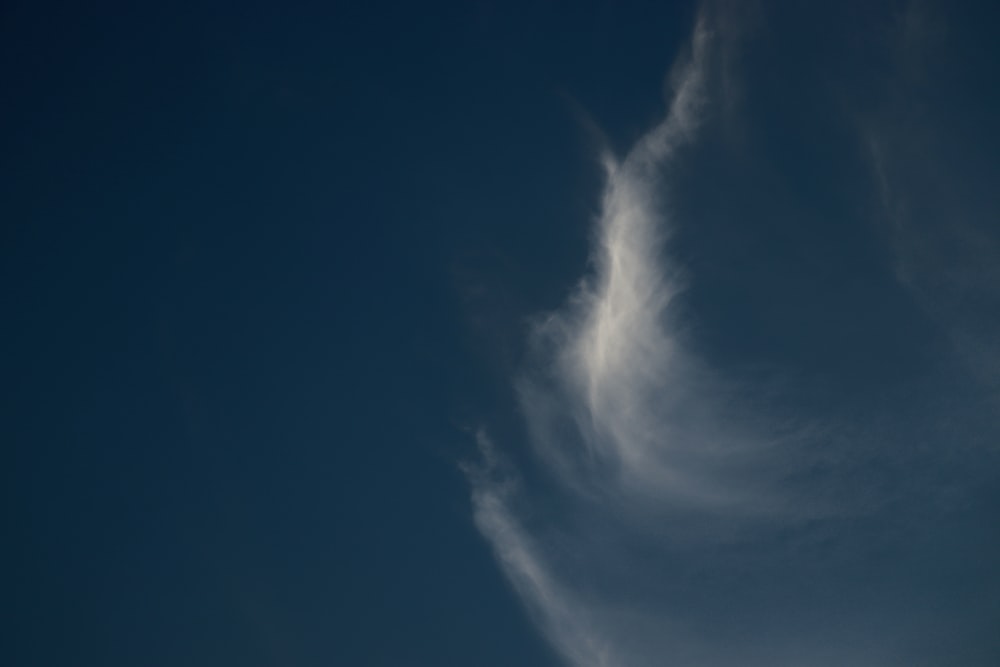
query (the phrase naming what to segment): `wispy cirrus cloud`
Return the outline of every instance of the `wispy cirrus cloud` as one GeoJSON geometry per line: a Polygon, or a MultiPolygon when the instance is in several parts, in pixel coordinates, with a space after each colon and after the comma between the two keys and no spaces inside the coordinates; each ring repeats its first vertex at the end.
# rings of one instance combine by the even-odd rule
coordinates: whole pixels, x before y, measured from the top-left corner
{"type": "Polygon", "coordinates": [[[777,512],[775,501],[742,487],[749,478],[747,467],[756,465],[756,477],[767,475],[763,465],[785,436],[777,431],[756,433],[746,424],[734,424],[736,409],[725,406],[727,387],[688,347],[675,303],[685,287],[685,270],[665,252],[673,229],[666,200],[664,172],[677,165],[680,153],[696,139],[709,98],[708,85],[717,50],[717,36],[704,12],[695,26],[688,56],[673,69],[672,80],[674,95],[665,119],[642,137],[621,160],[604,153],[605,182],[592,261],[593,274],[584,278],[565,307],[540,319],[533,332],[534,356],[530,367],[518,381],[522,409],[531,430],[533,444],[565,485],[577,492],[635,504],[662,505],[661,499],[688,511],[777,512]]]}
{"type": "Polygon", "coordinates": [[[866,113],[859,113],[859,129],[882,207],[878,217],[884,221],[897,279],[949,335],[955,353],[977,377],[996,393],[1000,386],[1000,346],[994,333],[998,323],[994,313],[1000,312],[1000,239],[996,229],[995,180],[1000,172],[977,136],[961,131],[952,119],[965,115],[968,102],[946,92],[952,78],[971,64],[946,57],[962,35],[950,33],[945,8],[923,0],[913,0],[900,12],[889,39],[893,56],[886,70],[888,83],[866,113]]]}
{"type": "MultiPolygon", "coordinates": [[[[478,435],[483,464],[466,468],[471,483],[476,525],[492,544],[501,567],[546,636],[571,664],[600,666],[657,662],[649,651],[663,645],[665,628],[675,623],[659,609],[615,603],[567,572],[575,572],[600,587],[623,556],[614,545],[595,545],[569,525],[581,521],[606,532],[600,539],[659,543],[664,536],[648,535],[652,522],[673,522],[675,539],[684,531],[701,539],[732,538],[699,524],[704,521],[763,520],[801,512],[765,491],[766,482],[787,472],[773,469],[773,452],[785,436],[737,428],[714,376],[687,348],[673,310],[685,281],[683,270],[664,253],[671,229],[662,195],[663,172],[696,137],[708,96],[706,86],[716,39],[704,13],[695,26],[688,57],[672,72],[673,98],[666,118],[641,138],[620,161],[607,152],[603,157],[606,180],[593,259],[594,274],[583,280],[566,307],[539,320],[533,332],[534,361],[518,382],[520,402],[529,427],[532,447],[570,507],[565,525],[528,529],[525,508],[529,495],[484,432],[478,435]]],[[[626,589],[642,585],[638,578],[627,576],[626,589]]],[[[677,652],[683,642],[677,634],[668,644],[677,652]]]]}
{"type": "MultiPolygon", "coordinates": [[[[908,629],[927,622],[896,608],[892,622],[879,624],[878,615],[897,605],[888,592],[858,582],[863,559],[901,560],[908,547],[892,540],[888,517],[916,512],[914,500],[878,482],[883,478],[906,479],[898,486],[931,487],[934,455],[919,462],[898,443],[906,438],[802,413],[793,414],[760,398],[761,388],[728,376],[700,354],[684,319],[682,297],[690,278],[670,251],[674,211],[670,199],[672,181],[711,115],[717,95],[733,91],[733,47],[716,26],[733,20],[716,6],[703,8],[695,25],[687,54],[672,71],[672,97],[666,117],[619,159],[607,151],[602,157],[606,176],[589,272],[563,307],[536,320],[526,369],[514,380],[537,474],[522,476],[483,430],[477,435],[481,463],[466,466],[476,526],[490,543],[500,566],[542,633],[568,664],[580,667],[663,665],[903,665],[908,629]]],[[[733,113],[733,98],[722,99],[725,113],[733,113]]]]}

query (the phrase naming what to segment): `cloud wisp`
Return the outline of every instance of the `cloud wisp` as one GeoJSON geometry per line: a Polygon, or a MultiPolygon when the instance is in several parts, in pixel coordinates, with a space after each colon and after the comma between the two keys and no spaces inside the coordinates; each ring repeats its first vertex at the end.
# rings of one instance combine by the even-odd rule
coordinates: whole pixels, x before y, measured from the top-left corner
{"type": "Polygon", "coordinates": [[[893,59],[887,68],[889,84],[878,98],[873,110],[860,115],[859,127],[878,195],[888,243],[894,256],[896,279],[946,332],[956,354],[996,398],[1000,393],[1000,345],[995,334],[1000,303],[1000,242],[994,222],[996,163],[974,135],[964,136],[952,118],[962,114],[961,104],[949,95],[940,95],[941,81],[931,76],[930,62],[945,62],[937,67],[954,77],[971,66],[968,61],[949,62],[947,46],[959,36],[949,34],[945,9],[921,0],[908,3],[891,37],[893,59]]]}
{"type": "Polygon", "coordinates": [[[877,483],[877,476],[933,480],[932,464],[904,461],[908,474],[885,473],[886,461],[899,457],[898,434],[880,444],[882,454],[870,454],[873,435],[809,415],[792,417],[753,394],[756,388],[726,377],[703,358],[684,323],[685,270],[669,253],[673,230],[670,182],[710,116],[713,92],[731,87],[732,44],[721,44],[710,13],[703,10],[693,30],[688,54],[672,72],[672,97],[666,117],[619,158],[604,152],[605,180],[589,272],[563,307],[535,321],[528,363],[515,383],[535,475],[522,475],[483,430],[477,434],[481,462],[466,466],[476,526],[492,547],[500,567],[541,632],[567,664],[579,667],[671,665],[702,667],[737,665],[896,665],[892,642],[923,620],[903,618],[879,628],[871,616],[892,605],[891,594],[866,584],[858,574],[866,558],[881,564],[904,558],[907,547],[893,542],[886,517],[917,512],[877,483]],[[862,591],[846,602],[847,590],[862,591]],[[727,86],[712,79],[725,74],[727,86]]]}
{"type": "Polygon", "coordinates": [[[735,512],[776,511],[775,502],[739,486],[748,479],[764,476],[765,452],[779,445],[780,434],[753,434],[747,423],[733,429],[734,411],[723,406],[724,384],[689,350],[677,314],[677,298],[684,290],[684,270],[664,252],[672,230],[663,196],[664,175],[696,137],[707,100],[715,37],[703,15],[695,26],[689,56],[674,69],[672,80],[674,95],[666,118],[641,138],[621,160],[604,153],[605,182],[592,261],[594,273],[583,280],[565,307],[539,320],[533,332],[534,355],[530,368],[518,381],[521,406],[529,426],[533,446],[565,486],[582,495],[600,496],[602,500],[703,512],[735,512]],[[755,475],[747,475],[747,465],[757,465],[755,475]],[[728,475],[739,467],[741,475],[728,475]]]}
{"type": "MultiPolygon", "coordinates": [[[[596,582],[630,555],[615,552],[633,536],[646,543],[652,523],[668,521],[673,527],[672,541],[684,532],[702,539],[705,520],[763,519],[790,511],[763,492],[769,452],[782,438],[735,430],[718,394],[723,388],[686,348],[681,329],[674,320],[675,299],[685,284],[682,269],[663,255],[671,232],[661,195],[664,171],[695,138],[706,99],[713,36],[703,16],[694,28],[689,57],[675,69],[672,79],[674,93],[668,114],[619,161],[607,152],[603,157],[606,181],[598,224],[593,275],[583,280],[566,307],[540,320],[534,330],[534,362],[517,384],[534,451],[573,516],[591,526],[604,525],[607,551],[569,529],[526,528],[524,501],[529,494],[484,432],[478,435],[483,463],[467,467],[477,527],[491,543],[501,567],[545,635],[570,664],[584,666],[641,664],[650,645],[662,646],[664,628],[672,623],[659,610],[612,603],[565,572],[575,571],[596,582]]],[[[629,576],[625,589],[638,585],[641,577],[629,576]]],[[[670,642],[673,652],[680,649],[677,637],[670,642]]]]}
{"type": "MultiPolygon", "coordinates": [[[[682,388],[677,386],[685,361],[669,319],[671,305],[680,288],[681,276],[660,262],[660,251],[669,232],[660,215],[657,188],[661,168],[681,146],[691,141],[697,129],[699,109],[704,103],[705,60],[709,37],[704,24],[697,25],[690,62],[677,70],[675,98],[667,118],[639,141],[621,162],[605,154],[606,183],[598,229],[594,276],[582,282],[568,307],[548,317],[537,326],[535,343],[549,376],[526,377],[521,384],[523,406],[544,452],[570,483],[584,483],[589,471],[604,483],[612,472],[624,488],[662,487],[662,477],[672,477],[663,430],[670,425],[661,418],[661,406],[652,403],[682,388]],[[579,438],[552,437],[549,432],[566,425],[558,422],[566,421],[579,438]],[[560,406],[546,400],[541,394],[560,397],[560,406]]],[[[679,475],[671,486],[681,494],[699,495],[708,490],[685,489],[679,475]]]]}

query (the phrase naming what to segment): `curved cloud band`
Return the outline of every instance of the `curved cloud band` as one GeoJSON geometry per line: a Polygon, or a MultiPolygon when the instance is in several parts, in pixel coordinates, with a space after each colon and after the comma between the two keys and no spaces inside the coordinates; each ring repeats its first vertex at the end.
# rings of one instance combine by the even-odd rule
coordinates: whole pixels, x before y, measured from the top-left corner
{"type": "MultiPolygon", "coordinates": [[[[606,177],[592,261],[593,268],[564,307],[538,321],[533,332],[533,355],[516,385],[538,475],[523,479],[482,431],[477,436],[482,462],[467,467],[476,525],[493,547],[498,563],[541,631],[567,663],[579,667],[657,665],[898,665],[888,639],[880,645],[865,612],[837,608],[836,586],[861,586],[843,544],[854,554],[882,548],[885,529],[877,509],[894,501],[879,492],[859,491],[867,459],[856,454],[862,446],[815,419],[792,420],[754,413],[740,397],[748,389],[726,381],[695,353],[677,316],[685,272],[667,253],[671,227],[665,180],[694,142],[709,103],[712,75],[725,49],[704,11],[694,27],[689,56],[675,71],[673,98],[665,119],[636,142],[622,160],[604,155],[606,177]],[[829,646],[830,618],[836,619],[839,645],[829,646]]],[[[885,600],[873,592],[867,595],[874,610],[885,600]]]]}

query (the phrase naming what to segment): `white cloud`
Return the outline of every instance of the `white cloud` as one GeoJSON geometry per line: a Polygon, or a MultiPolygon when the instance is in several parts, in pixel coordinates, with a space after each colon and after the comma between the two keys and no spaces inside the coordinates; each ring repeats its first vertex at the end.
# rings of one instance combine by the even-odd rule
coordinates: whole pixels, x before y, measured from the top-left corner
{"type": "MultiPolygon", "coordinates": [[[[670,309],[683,284],[682,271],[663,254],[671,231],[660,196],[662,171],[695,136],[706,100],[705,87],[713,37],[703,17],[695,27],[689,58],[672,73],[674,96],[666,118],[638,141],[622,160],[605,155],[606,178],[592,276],[582,282],[567,307],[541,320],[535,330],[536,359],[519,384],[522,408],[532,433],[531,444],[571,499],[574,514],[589,524],[614,526],[605,537],[610,543],[622,537],[620,529],[649,533],[649,521],[674,521],[674,536],[703,532],[693,524],[712,516],[764,516],[778,508],[759,488],[751,493],[747,465],[758,464],[756,480],[761,481],[761,453],[776,443],[729,430],[730,414],[708,396],[715,388],[710,374],[685,348],[670,309]]],[[[529,532],[516,506],[526,493],[483,432],[478,435],[483,464],[465,468],[470,480],[476,525],[492,545],[500,566],[545,635],[570,664],[582,666],[635,665],[651,659],[649,645],[662,647],[669,621],[657,610],[612,602],[566,572],[581,569],[589,577],[621,556],[590,545],[577,549],[588,538],[565,530],[529,532]],[[552,547],[561,534],[573,547],[552,547]]],[[[671,651],[680,651],[680,639],[673,634],[671,651]]],[[[599,587],[603,574],[592,579],[599,587]]]]}
{"type": "MultiPolygon", "coordinates": [[[[591,270],[564,307],[538,320],[533,332],[533,355],[516,384],[534,461],[541,471],[529,479],[520,477],[482,432],[477,436],[482,463],[467,467],[476,526],[489,542],[503,571],[541,632],[569,664],[581,667],[664,665],[890,665],[890,650],[873,639],[871,610],[863,608],[848,619],[841,608],[809,617],[809,610],[841,602],[813,579],[821,569],[829,582],[847,576],[844,563],[892,543],[879,511],[901,500],[872,480],[884,475],[883,460],[871,465],[866,450],[874,437],[842,423],[835,429],[817,418],[788,418],[751,394],[755,389],[727,379],[696,354],[679,315],[678,298],[685,288],[685,271],[668,252],[672,228],[667,182],[700,131],[714,91],[732,90],[732,67],[717,67],[719,58],[731,64],[734,57],[703,12],[694,29],[689,56],[672,72],[673,96],[666,118],[638,141],[622,159],[604,155],[605,181],[591,270]],[[723,75],[731,79],[722,87],[710,78],[723,75]],[[839,538],[850,530],[849,550],[839,538]]],[[[880,167],[882,196],[892,198],[885,170],[880,167]]],[[[914,480],[926,472],[913,465],[914,480]]]]}
{"type": "Polygon", "coordinates": [[[506,576],[527,606],[534,619],[557,648],[572,664],[591,667],[609,667],[618,663],[612,658],[610,645],[601,638],[589,619],[586,610],[554,577],[547,562],[539,553],[538,548],[515,517],[510,504],[517,489],[517,482],[505,468],[487,435],[479,432],[477,439],[484,463],[480,466],[467,467],[467,472],[473,485],[472,499],[476,526],[492,544],[498,561],[506,576]]]}

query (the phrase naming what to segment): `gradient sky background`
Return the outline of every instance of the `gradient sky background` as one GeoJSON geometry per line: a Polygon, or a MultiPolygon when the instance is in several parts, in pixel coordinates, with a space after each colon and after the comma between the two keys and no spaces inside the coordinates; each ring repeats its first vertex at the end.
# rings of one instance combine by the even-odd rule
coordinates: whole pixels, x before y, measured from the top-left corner
{"type": "Polygon", "coordinates": [[[414,3],[6,3],[0,11],[2,261],[2,431],[5,555],[0,663],[15,665],[324,665],[635,665],[984,666],[1000,664],[1000,182],[1000,54],[993,3],[859,2],[837,3],[500,2],[414,3]],[[678,289],[666,311],[648,310],[658,291],[637,301],[646,328],[610,328],[610,403],[585,403],[575,391],[597,362],[564,353],[587,332],[587,290],[602,283],[603,198],[615,182],[653,193],[637,202],[666,243],[639,243],[643,267],[678,289]],[[683,124],[680,146],[657,155],[649,175],[607,177],[600,157],[641,154],[652,129],[683,124]],[[615,431],[624,414],[654,442],[677,440],[679,449],[633,471],[616,456],[636,433],[615,431]],[[701,76],[691,126],[669,120],[677,82],[701,76]],[[671,345],[669,386],[642,377],[665,343],[671,345]],[[692,45],[701,16],[702,56],[692,45]]]}

